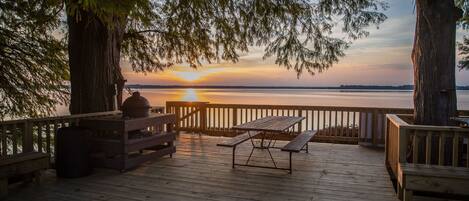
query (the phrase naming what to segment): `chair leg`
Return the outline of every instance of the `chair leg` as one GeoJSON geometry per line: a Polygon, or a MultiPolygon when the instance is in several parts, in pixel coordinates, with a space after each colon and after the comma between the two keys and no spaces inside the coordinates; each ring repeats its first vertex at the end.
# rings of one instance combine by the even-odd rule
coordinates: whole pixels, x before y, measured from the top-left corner
{"type": "Polygon", "coordinates": [[[292,152],[289,152],[289,174],[292,174],[292,152]]]}
{"type": "Polygon", "coordinates": [[[403,194],[403,189],[400,184],[397,184],[397,195],[399,200],[403,200],[403,196],[404,192],[403,194]]]}
{"type": "Polygon", "coordinates": [[[42,174],[41,170],[39,170],[33,173],[34,176],[34,180],[35,184],[40,185],[42,180],[42,174]]]}
{"type": "Polygon", "coordinates": [[[403,201],[411,201],[413,196],[413,191],[405,189],[404,190],[403,201]]]}
{"type": "MultiPolygon", "coordinates": [[[[169,143],[168,141],[168,146],[170,147],[174,147],[174,141],[170,141],[169,143]]],[[[173,156],[172,152],[170,155],[170,158],[174,157],[173,156]]]]}
{"type": "Polygon", "coordinates": [[[236,146],[234,146],[232,152],[232,168],[235,168],[235,158],[236,146]]]}
{"type": "Polygon", "coordinates": [[[309,144],[308,146],[309,143],[307,141],[306,146],[306,153],[309,153],[309,144]]]}
{"type": "Polygon", "coordinates": [[[7,196],[8,194],[8,179],[6,178],[2,178],[4,179],[0,179],[0,198],[3,197],[7,196]]]}

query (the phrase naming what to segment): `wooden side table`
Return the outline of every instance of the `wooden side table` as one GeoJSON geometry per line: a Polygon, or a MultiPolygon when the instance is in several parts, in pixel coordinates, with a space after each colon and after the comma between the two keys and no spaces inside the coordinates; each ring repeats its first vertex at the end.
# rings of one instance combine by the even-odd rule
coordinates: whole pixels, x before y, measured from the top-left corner
{"type": "Polygon", "coordinates": [[[93,164],[97,167],[102,167],[116,169],[122,171],[136,167],[142,163],[160,157],[167,155],[171,156],[176,150],[174,143],[176,137],[176,133],[172,131],[177,119],[174,114],[159,114],[153,113],[148,117],[127,119],[129,118],[124,118],[120,115],[85,119],[80,121],[80,126],[91,129],[95,132],[91,138],[93,154],[92,156],[93,164]]]}

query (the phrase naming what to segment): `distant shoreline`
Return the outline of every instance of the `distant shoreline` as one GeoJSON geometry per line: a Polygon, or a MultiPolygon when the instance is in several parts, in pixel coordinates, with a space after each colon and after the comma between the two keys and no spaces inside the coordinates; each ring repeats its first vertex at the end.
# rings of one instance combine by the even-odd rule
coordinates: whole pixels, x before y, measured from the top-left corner
{"type": "MultiPolygon", "coordinates": [[[[166,89],[170,88],[181,89],[193,88],[202,89],[326,89],[349,90],[413,90],[413,85],[386,86],[376,85],[352,85],[330,86],[317,87],[305,86],[233,86],[211,85],[196,85],[192,86],[188,85],[146,85],[134,84],[130,84],[125,86],[134,89],[166,89]]],[[[456,90],[469,90],[469,86],[458,86],[456,90]]]]}

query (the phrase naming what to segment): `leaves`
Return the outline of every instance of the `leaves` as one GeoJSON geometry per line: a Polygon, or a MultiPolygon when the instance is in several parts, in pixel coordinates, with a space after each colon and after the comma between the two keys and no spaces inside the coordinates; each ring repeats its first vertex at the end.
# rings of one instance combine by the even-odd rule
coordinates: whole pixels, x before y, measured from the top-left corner
{"type": "Polygon", "coordinates": [[[123,52],[135,71],[159,71],[178,63],[187,63],[192,67],[196,68],[205,63],[218,62],[222,60],[237,62],[242,52],[248,52],[250,46],[266,46],[264,58],[274,57],[277,64],[296,71],[300,75],[304,70],[310,73],[321,72],[330,67],[344,55],[344,51],[352,41],[369,35],[365,28],[371,25],[377,25],[385,20],[386,16],[379,11],[387,8],[387,4],[373,0],[337,0],[303,1],[246,0],[242,1],[218,0],[179,0],[175,1],[153,1],[143,24],[141,18],[129,17],[126,37],[123,44],[123,52]],[[338,33],[333,33],[334,28],[340,28],[345,37],[337,37],[338,33]]]}
{"type": "MultiPolygon", "coordinates": [[[[462,70],[464,69],[469,70],[469,39],[465,36],[462,42],[458,42],[457,45],[459,52],[460,50],[459,55],[462,57],[459,62],[458,67],[462,70]]],[[[458,8],[462,9],[463,13],[463,14],[462,18],[458,21],[458,25],[463,29],[465,30],[469,29],[469,1],[465,0],[455,0],[455,3],[458,8]]]]}
{"type": "Polygon", "coordinates": [[[462,43],[458,43],[458,48],[460,52],[460,56],[462,56],[461,60],[459,62],[458,66],[461,70],[464,69],[469,70],[469,38],[465,37],[464,38],[462,43]]]}
{"type": "Polygon", "coordinates": [[[6,1],[0,0],[0,7],[0,119],[28,116],[39,116],[51,114],[57,104],[66,103],[68,99],[67,95],[68,89],[64,82],[69,78],[67,63],[67,53],[65,43],[54,36],[53,32],[58,27],[60,23],[58,14],[61,10],[61,2],[57,1],[39,1],[30,0],[6,1]]]}
{"type": "Polygon", "coordinates": [[[461,28],[465,29],[465,30],[469,28],[469,1],[465,0],[455,0],[455,3],[456,7],[460,8],[463,12],[463,14],[461,18],[459,19],[458,24],[461,28]]]}
{"type": "Polygon", "coordinates": [[[0,100],[0,117],[28,115],[33,116],[50,114],[57,103],[67,103],[68,88],[65,82],[69,77],[66,44],[55,31],[66,27],[61,15],[63,7],[69,19],[81,20],[85,11],[91,13],[112,31],[115,27],[125,25],[125,34],[122,40],[121,49],[125,59],[129,60],[134,70],[143,72],[160,71],[177,64],[187,63],[196,69],[206,63],[225,61],[237,62],[241,54],[249,51],[249,47],[256,46],[266,47],[264,58],[274,57],[277,64],[293,70],[300,76],[304,71],[313,74],[326,70],[344,56],[344,52],[354,40],[368,36],[367,27],[380,24],[387,18],[381,11],[387,8],[386,4],[378,0],[118,0],[20,0],[14,1],[0,0],[0,67],[1,74],[0,100]]]}
{"type": "Polygon", "coordinates": [[[112,30],[116,18],[122,22],[126,22],[128,16],[129,17],[140,20],[142,22],[148,21],[146,15],[150,13],[152,9],[150,1],[146,0],[118,0],[120,1],[112,0],[64,0],[67,9],[66,11],[68,16],[73,16],[77,21],[81,20],[81,12],[91,12],[95,15],[105,24],[112,30]]]}

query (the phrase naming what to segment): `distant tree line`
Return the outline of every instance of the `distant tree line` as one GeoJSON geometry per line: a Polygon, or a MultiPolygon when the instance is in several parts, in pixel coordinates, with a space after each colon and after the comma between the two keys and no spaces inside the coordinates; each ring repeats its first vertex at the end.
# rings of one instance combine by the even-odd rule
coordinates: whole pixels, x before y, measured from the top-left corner
{"type": "MultiPolygon", "coordinates": [[[[200,88],[221,89],[280,89],[371,89],[394,90],[413,90],[415,86],[411,85],[400,85],[396,86],[390,85],[351,85],[329,86],[257,86],[235,85],[230,86],[220,85],[156,85],[134,84],[130,84],[125,86],[131,89],[148,89],[171,88],[195,88],[202,89],[200,88]]],[[[469,90],[469,86],[457,86],[457,90],[469,90]]]]}

